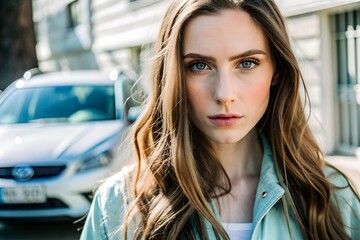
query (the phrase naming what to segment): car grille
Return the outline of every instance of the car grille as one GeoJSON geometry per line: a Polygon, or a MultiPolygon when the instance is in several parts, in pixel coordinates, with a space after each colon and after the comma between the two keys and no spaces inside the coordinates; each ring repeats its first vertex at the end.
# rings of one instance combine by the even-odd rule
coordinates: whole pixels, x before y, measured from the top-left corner
{"type": "Polygon", "coordinates": [[[46,202],[44,203],[35,203],[23,204],[25,203],[17,204],[12,204],[0,203],[0,210],[36,210],[47,209],[51,209],[68,208],[68,206],[60,200],[58,199],[52,198],[48,198],[46,202]]]}
{"type": "MultiPolygon", "coordinates": [[[[63,172],[66,167],[67,166],[63,165],[61,166],[33,166],[34,174],[31,179],[27,179],[29,180],[38,179],[49,178],[54,177],[59,175],[63,172]]],[[[0,179],[15,179],[13,175],[12,176],[13,167],[1,167],[0,170],[0,179]]]]}

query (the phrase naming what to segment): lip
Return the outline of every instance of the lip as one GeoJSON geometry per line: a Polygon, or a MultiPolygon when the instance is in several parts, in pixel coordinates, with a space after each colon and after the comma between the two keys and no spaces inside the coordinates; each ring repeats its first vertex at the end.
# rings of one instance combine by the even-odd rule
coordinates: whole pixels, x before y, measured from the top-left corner
{"type": "Polygon", "coordinates": [[[208,117],[211,123],[217,126],[221,126],[222,127],[227,126],[231,126],[235,125],[240,121],[243,116],[236,114],[218,114],[209,116],[208,117]]]}

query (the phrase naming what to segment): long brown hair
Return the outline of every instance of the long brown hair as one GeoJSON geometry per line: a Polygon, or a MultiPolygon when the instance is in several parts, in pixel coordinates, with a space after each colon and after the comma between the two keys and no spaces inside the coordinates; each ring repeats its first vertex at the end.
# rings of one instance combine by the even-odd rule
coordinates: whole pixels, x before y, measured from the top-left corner
{"type": "Polygon", "coordinates": [[[200,15],[213,15],[224,9],[237,9],[247,12],[256,24],[260,26],[268,40],[275,69],[274,80],[276,84],[272,86],[269,107],[257,127],[262,130],[271,144],[278,173],[285,179],[284,188],[288,190],[282,203],[297,220],[305,239],[349,239],[344,229],[339,210],[329,199],[333,186],[327,180],[322,171],[324,164],[323,156],[308,126],[299,90],[303,82],[297,61],[292,51],[283,18],[273,0],[176,0],[170,5],[163,21],[155,50],[155,57],[151,74],[152,88],[145,111],[134,127],[134,144],[138,162],[133,188],[134,200],[124,224],[126,231],[136,215],[140,217],[140,221],[136,221],[137,226],[136,239],[194,239],[195,234],[193,229],[196,228],[201,239],[208,239],[205,224],[207,220],[212,226],[217,238],[228,239],[228,236],[209,205],[210,199],[230,192],[231,186],[227,175],[203,134],[189,121],[185,87],[185,73],[182,54],[182,41],[184,26],[193,18],[200,15]],[[223,190],[216,195],[213,190],[217,188],[223,190]]]}

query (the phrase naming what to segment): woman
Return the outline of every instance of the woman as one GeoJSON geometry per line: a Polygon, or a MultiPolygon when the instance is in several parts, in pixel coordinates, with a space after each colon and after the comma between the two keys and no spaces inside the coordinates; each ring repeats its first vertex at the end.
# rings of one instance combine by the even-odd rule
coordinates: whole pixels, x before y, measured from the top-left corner
{"type": "Polygon", "coordinates": [[[145,111],[134,127],[134,142],[137,164],[122,171],[108,180],[97,192],[82,233],[82,239],[293,239],[360,239],[359,199],[345,176],[324,162],[324,158],[309,129],[299,93],[302,80],[298,64],[291,49],[284,22],[273,0],[177,0],[172,3],[164,18],[156,48],[156,55],[152,75],[152,92],[145,111]]]}

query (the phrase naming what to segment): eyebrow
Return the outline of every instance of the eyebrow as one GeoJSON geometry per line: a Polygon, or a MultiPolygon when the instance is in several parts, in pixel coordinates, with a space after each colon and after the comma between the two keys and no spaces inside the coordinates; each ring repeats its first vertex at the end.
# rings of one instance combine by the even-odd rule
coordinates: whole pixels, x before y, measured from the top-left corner
{"type": "Polygon", "coordinates": [[[258,49],[251,49],[253,50],[249,50],[237,55],[230,57],[229,60],[231,61],[241,58],[247,57],[253,55],[259,54],[266,55],[266,52],[263,51],[258,49]]]}
{"type": "Polygon", "coordinates": [[[208,56],[207,56],[200,54],[194,53],[190,53],[185,55],[184,54],[183,59],[190,58],[199,58],[210,61],[215,61],[215,58],[208,56]]]}
{"type": "MultiPolygon", "coordinates": [[[[240,54],[233,56],[229,58],[229,61],[232,61],[241,58],[247,57],[253,55],[259,54],[266,55],[266,52],[263,51],[258,49],[252,49],[247,51],[246,51],[240,54]]],[[[183,56],[184,59],[189,58],[199,58],[211,61],[215,61],[215,58],[214,58],[210,56],[206,56],[201,54],[193,53],[189,53],[183,56]]]]}

